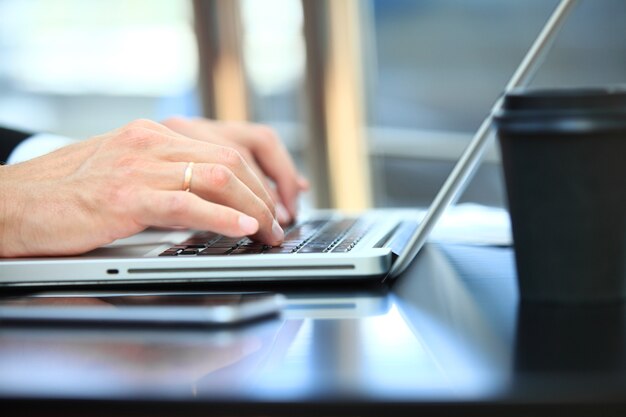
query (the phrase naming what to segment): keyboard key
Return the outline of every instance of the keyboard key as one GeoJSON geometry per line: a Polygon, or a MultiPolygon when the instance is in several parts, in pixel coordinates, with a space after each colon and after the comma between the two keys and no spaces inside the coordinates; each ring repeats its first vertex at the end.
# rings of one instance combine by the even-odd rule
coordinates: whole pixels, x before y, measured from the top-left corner
{"type": "Polygon", "coordinates": [[[263,248],[259,247],[256,248],[252,247],[238,247],[229,253],[229,255],[251,254],[260,254],[263,248]]]}
{"type": "Polygon", "coordinates": [[[169,249],[158,255],[161,256],[175,256],[178,254],[179,250],[180,249],[169,249]]]}
{"type": "Polygon", "coordinates": [[[250,243],[245,243],[238,246],[244,248],[264,249],[268,246],[259,242],[248,242],[250,243]]]}
{"type": "Polygon", "coordinates": [[[227,254],[230,250],[230,248],[219,248],[209,247],[199,252],[198,255],[203,256],[209,256],[213,255],[214,256],[227,254]]]}
{"type": "Polygon", "coordinates": [[[293,252],[293,248],[287,247],[272,247],[267,249],[266,249],[261,253],[266,254],[280,254],[291,253],[293,252]]]}
{"type": "Polygon", "coordinates": [[[329,244],[324,242],[320,243],[316,242],[310,242],[306,244],[299,250],[306,249],[326,249],[329,245],[329,244]]]}
{"type": "Polygon", "coordinates": [[[322,253],[325,251],[326,247],[311,247],[305,246],[297,251],[296,253],[322,253]]]}
{"type": "Polygon", "coordinates": [[[347,252],[351,250],[352,248],[352,247],[351,243],[343,243],[336,246],[332,249],[332,252],[347,252]]]}
{"type": "Polygon", "coordinates": [[[201,249],[206,247],[207,245],[203,243],[201,244],[187,244],[186,247],[188,249],[201,249]]]}

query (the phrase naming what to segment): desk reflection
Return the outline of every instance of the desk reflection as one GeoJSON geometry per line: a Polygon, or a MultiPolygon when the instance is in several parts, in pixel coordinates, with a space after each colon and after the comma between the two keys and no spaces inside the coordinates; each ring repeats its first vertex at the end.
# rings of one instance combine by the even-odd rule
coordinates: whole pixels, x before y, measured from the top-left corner
{"type": "MultiPolygon", "coordinates": [[[[623,404],[626,373],[626,304],[570,307],[518,304],[513,252],[508,248],[426,244],[408,271],[387,291],[371,293],[362,289],[286,290],[287,307],[278,317],[236,328],[210,329],[126,329],[87,327],[80,328],[0,326],[0,396],[29,400],[46,398],[173,401],[177,407],[182,404],[218,405],[227,403],[233,407],[248,404],[265,416],[274,404],[282,404],[295,414],[325,415],[323,407],[341,404],[363,405],[358,410],[363,416],[396,404],[400,409],[408,404],[429,406],[433,404],[473,405],[548,404],[567,403],[577,410],[578,402],[623,404]]],[[[506,407],[499,415],[508,415],[506,407]]]]}
{"type": "Polygon", "coordinates": [[[254,362],[261,363],[276,338],[290,335],[299,322],[274,319],[239,331],[215,331],[116,329],[110,327],[98,329],[40,328],[3,328],[0,334],[0,388],[4,391],[22,392],[37,391],[53,396],[79,392],[83,395],[127,395],[140,393],[153,395],[167,393],[179,395],[195,395],[199,385],[212,375],[219,376],[221,389],[234,388],[247,379],[242,369],[233,366],[238,363],[246,363],[246,375],[255,371],[254,362]],[[237,374],[230,378],[224,378],[225,373],[237,374]]]}
{"type": "Polygon", "coordinates": [[[457,245],[440,246],[427,244],[408,272],[393,288],[397,304],[406,322],[429,352],[440,371],[445,375],[454,391],[460,398],[487,397],[496,397],[508,390],[511,384],[513,368],[513,350],[512,345],[515,335],[515,313],[517,294],[515,287],[510,285],[512,277],[508,276],[512,259],[508,249],[457,245]],[[500,267],[494,268],[496,263],[501,263],[500,267]]]}
{"type": "MultiPolygon", "coordinates": [[[[259,386],[277,390],[274,394],[288,395],[309,390],[320,380],[316,376],[320,367],[332,370],[335,366],[324,361],[335,354],[326,354],[338,346],[346,352],[347,343],[328,342],[328,338],[335,334],[350,345],[358,346],[359,342],[347,340],[352,325],[369,316],[385,316],[389,309],[388,297],[382,296],[367,296],[325,293],[318,295],[291,294],[285,312],[277,318],[237,327],[216,329],[119,327],[94,325],[75,328],[68,326],[35,326],[5,325],[0,328],[0,391],[14,393],[36,393],[55,396],[78,392],[82,395],[101,397],[136,394],[155,396],[167,395],[226,396],[244,392],[259,392],[259,386]],[[333,330],[337,321],[340,332],[333,330]],[[282,391],[286,385],[291,392],[282,391]],[[303,362],[299,360],[309,354],[303,362]]],[[[114,305],[97,298],[81,298],[78,302],[82,304],[114,305]]],[[[76,300],[68,298],[67,303],[75,304],[76,300]]],[[[110,302],[117,298],[105,298],[110,302]]]]}
{"type": "Polygon", "coordinates": [[[537,399],[552,400],[563,398],[576,398],[580,401],[593,400],[601,393],[606,401],[623,399],[623,388],[626,382],[626,304],[614,302],[605,304],[571,305],[555,305],[536,303],[522,303],[519,308],[515,354],[516,391],[517,395],[531,396],[537,399]]]}

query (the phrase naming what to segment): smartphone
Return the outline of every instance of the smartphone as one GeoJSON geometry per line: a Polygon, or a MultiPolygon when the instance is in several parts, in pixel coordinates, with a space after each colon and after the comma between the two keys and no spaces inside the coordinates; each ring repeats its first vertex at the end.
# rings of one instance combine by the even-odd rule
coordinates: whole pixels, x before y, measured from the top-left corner
{"type": "Polygon", "coordinates": [[[277,315],[281,312],[285,304],[285,297],[281,294],[269,292],[203,293],[162,293],[90,293],[86,294],[66,293],[43,293],[26,296],[0,298],[0,323],[67,324],[153,325],[168,326],[179,325],[194,326],[222,326],[239,324],[277,315]]]}

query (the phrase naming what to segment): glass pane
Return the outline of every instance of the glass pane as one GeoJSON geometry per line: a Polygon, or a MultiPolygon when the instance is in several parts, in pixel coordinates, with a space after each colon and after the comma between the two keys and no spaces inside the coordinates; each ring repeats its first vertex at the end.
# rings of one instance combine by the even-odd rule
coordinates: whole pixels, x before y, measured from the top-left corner
{"type": "Polygon", "coordinates": [[[170,114],[196,114],[198,110],[196,96],[197,54],[190,2],[177,0],[103,0],[86,2],[79,0],[0,0],[0,123],[36,131],[44,130],[79,138],[109,130],[136,118],[144,117],[158,120],[170,114]]]}
{"type": "Polygon", "coordinates": [[[306,174],[307,169],[302,154],[306,130],[302,123],[302,93],[305,74],[305,47],[303,35],[303,14],[300,0],[241,0],[241,6],[243,33],[243,55],[249,89],[251,117],[254,121],[272,126],[285,142],[299,169],[306,174]]]}
{"type": "MultiPolygon", "coordinates": [[[[373,44],[372,49],[375,65],[371,72],[369,113],[374,161],[378,167],[377,204],[395,205],[428,204],[452,167],[452,163],[484,118],[522,58],[559,1],[527,0],[520,2],[489,0],[372,0],[373,44]],[[397,178],[409,178],[414,182],[404,184],[397,178]]],[[[622,0],[580,1],[566,23],[553,49],[538,73],[533,86],[570,86],[624,83],[626,71],[626,3],[622,0]]],[[[491,156],[463,198],[491,204],[501,204],[501,185],[495,153],[491,150],[491,156]]]]}

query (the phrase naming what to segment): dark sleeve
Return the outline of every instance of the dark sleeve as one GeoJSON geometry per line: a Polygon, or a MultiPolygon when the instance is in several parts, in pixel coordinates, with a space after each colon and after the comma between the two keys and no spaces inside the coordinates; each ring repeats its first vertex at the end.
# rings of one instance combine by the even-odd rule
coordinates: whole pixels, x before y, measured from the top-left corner
{"type": "Polygon", "coordinates": [[[6,128],[0,127],[0,162],[4,163],[8,158],[11,153],[17,146],[21,142],[25,139],[33,135],[33,133],[24,132],[13,130],[6,128]]]}

